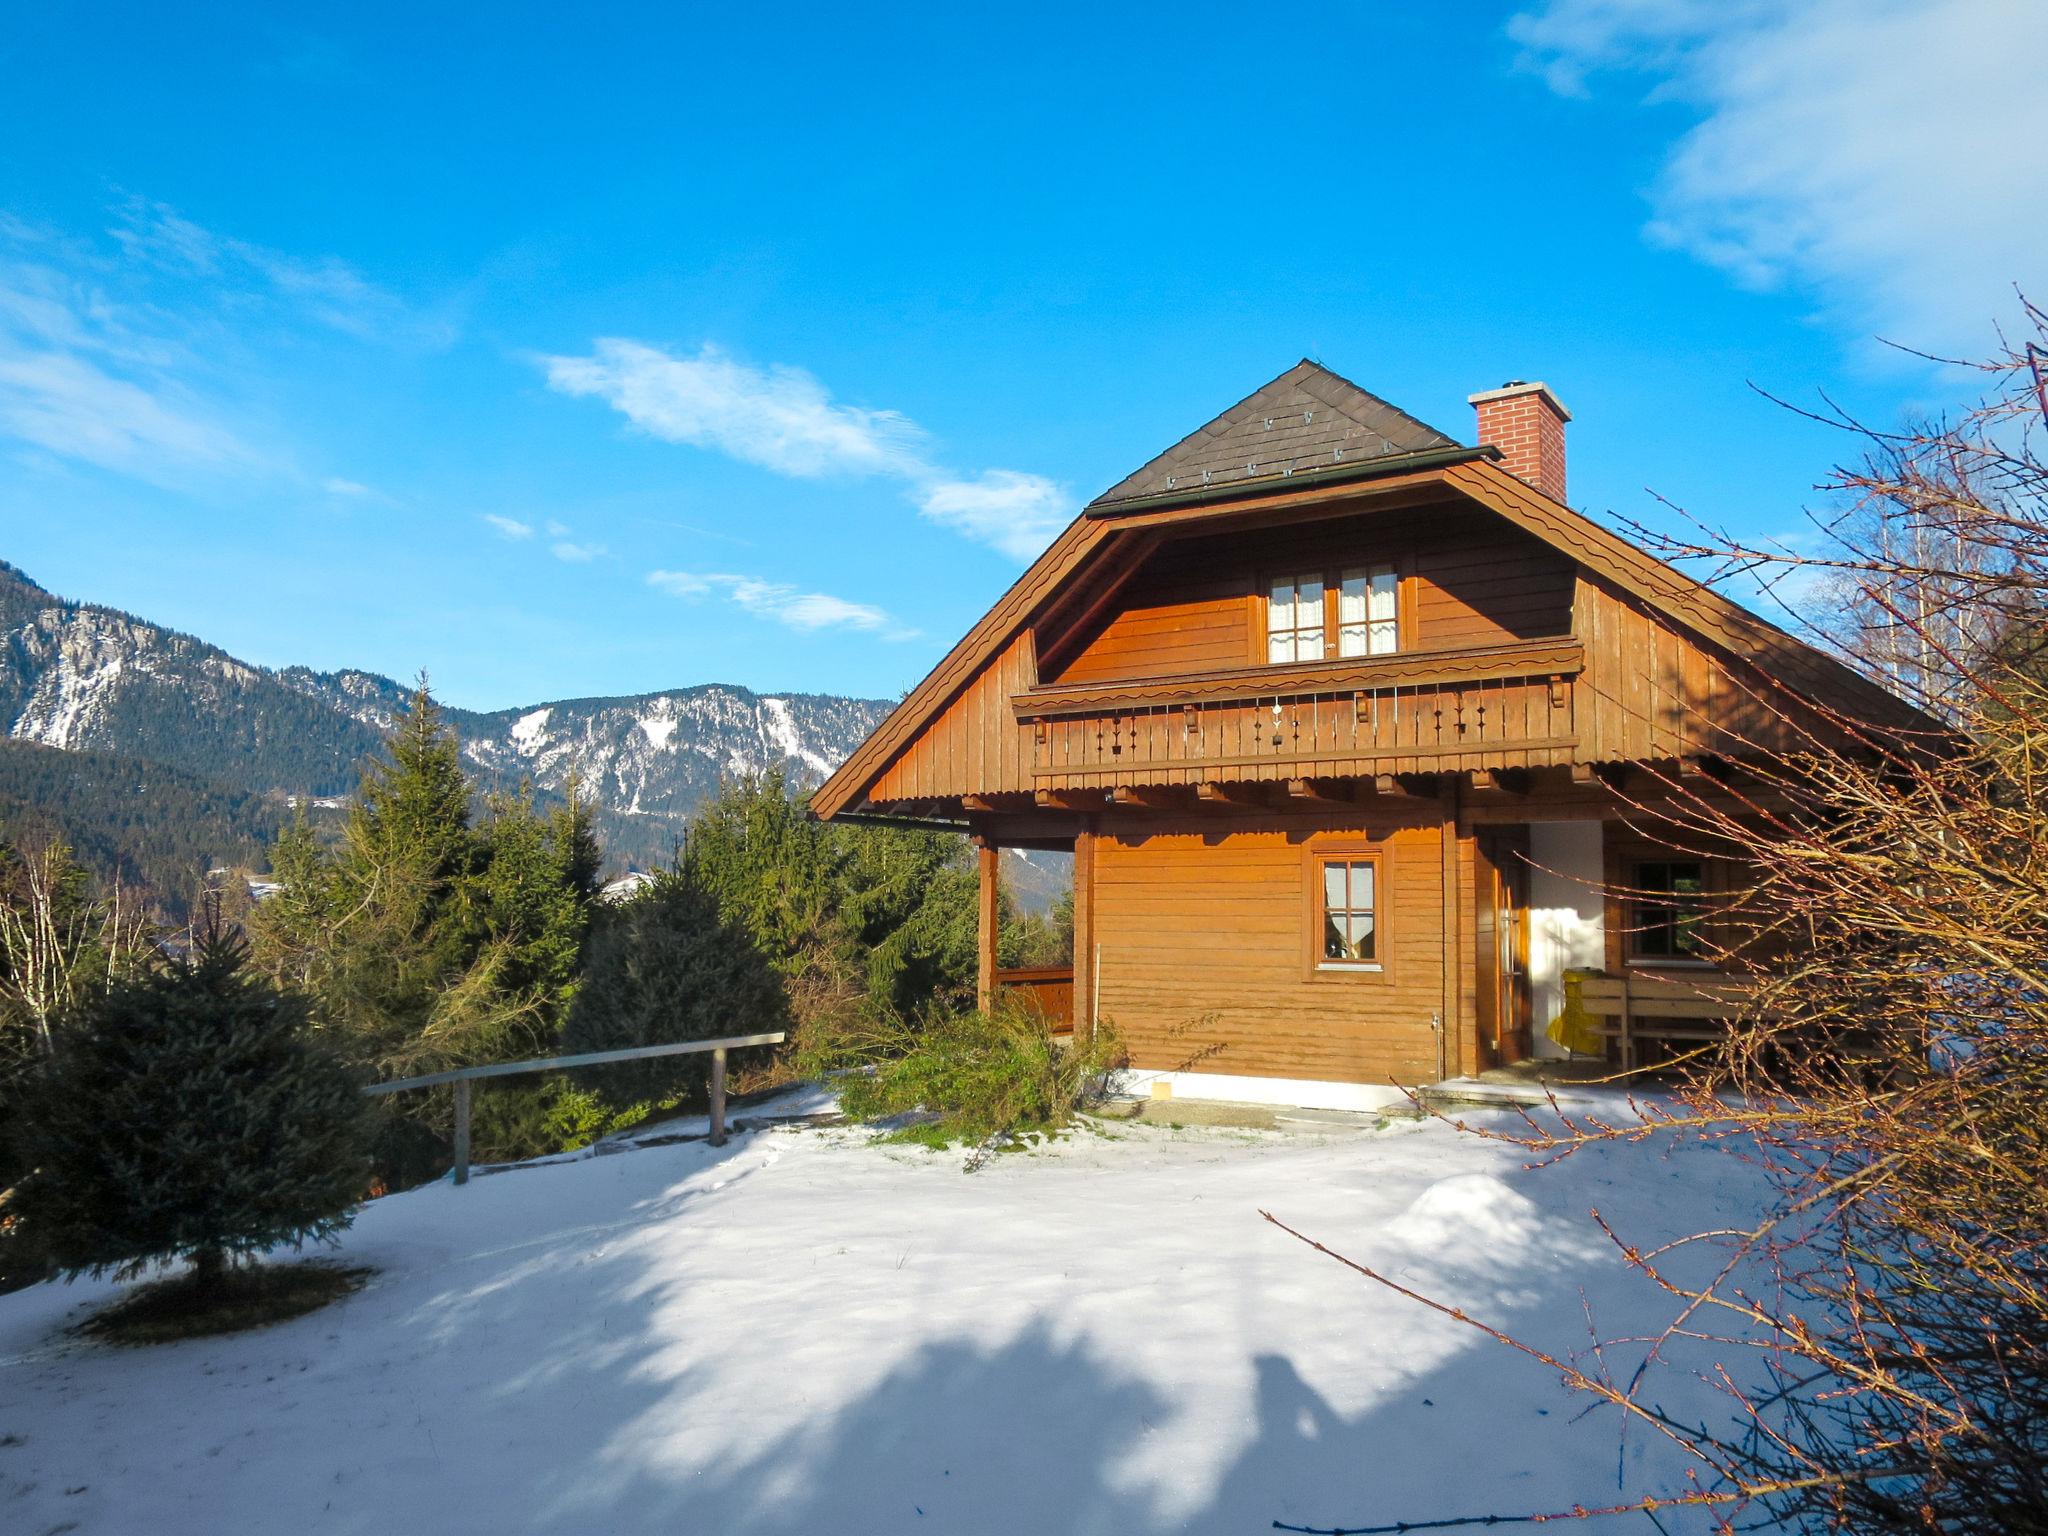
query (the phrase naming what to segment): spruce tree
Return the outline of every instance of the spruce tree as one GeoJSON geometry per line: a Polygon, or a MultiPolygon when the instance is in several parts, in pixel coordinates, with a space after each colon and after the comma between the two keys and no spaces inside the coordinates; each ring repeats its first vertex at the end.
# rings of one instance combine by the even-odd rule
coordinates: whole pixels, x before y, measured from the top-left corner
{"type": "MultiPolygon", "coordinates": [[[[574,1053],[786,1030],[791,1019],[781,978],[743,928],[722,918],[715,894],[687,868],[660,873],[630,898],[603,912],[593,931],[584,979],[564,1032],[563,1047],[574,1053]]],[[[660,1098],[701,1081],[706,1069],[704,1057],[685,1057],[590,1070],[587,1076],[617,1105],[660,1098]]]]}
{"type": "MultiPolygon", "coordinates": [[[[458,740],[423,685],[377,761],[369,764],[337,847],[324,850],[302,821],[280,837],[275,865],[286,891],[260,908],[254,921],[262,961],[273,976],[307,987],[317,1018],[354,1061],[385,1077],[551,1054],[577,987],[601,862],[587,810],[572,790],[568,804],[543,813],[530,791],[488,797],[480,818],[458,740]]],[[[475,1148],[481,1156],[509,1159],[554,1149],[546,1129],[543,1085],[517,1081],[495,1085],[476,1103],[475,1148]]],[[[449,1094],[425,1092],[388,1101],[388,1112],[446,1135],[453,1119],[449,1094]]],[[[390,1124],[381,1157],[388,1176],[409,1179],[421,1171],[423,1148],[418,1130],[390,1124]]]]}
{"type": "Polygon", "coordinates": [[[306,1002],[252,972],[245,939],[215,922],[200,934],[190,957],[162,957],[93,998],[68,1017],[24,1121],[36,1167],[16,1196],[23,1224],[55,1265],[67,1273],[134,1275],[152,1263],[191,1259],[202,1294],[222,1280],[230,1258],[328,1239],[346,1226],[369,1178],[364,1100],[352,1075],[315,1039],[306,1002]]]}

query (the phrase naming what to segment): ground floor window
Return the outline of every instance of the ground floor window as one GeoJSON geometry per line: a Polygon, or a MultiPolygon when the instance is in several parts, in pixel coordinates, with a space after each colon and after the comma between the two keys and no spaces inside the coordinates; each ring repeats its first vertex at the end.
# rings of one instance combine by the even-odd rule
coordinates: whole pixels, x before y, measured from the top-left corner
{"type": "Polygon", "coordinates": [[[1645,960],[1706,960],[1704,925],[1706,910],[1705,869],[1700,860],[1660,860],[1635,863],[1630,881],[1629,942],[1631,958],[1645,960]]]}
{"type": "Polygon", "coordinates": [[[1378,862],[1376,858],[1334,854],[1320,859],[1320,966],[1330,968],[1370,966],[1378,964],[1378,862]]]}

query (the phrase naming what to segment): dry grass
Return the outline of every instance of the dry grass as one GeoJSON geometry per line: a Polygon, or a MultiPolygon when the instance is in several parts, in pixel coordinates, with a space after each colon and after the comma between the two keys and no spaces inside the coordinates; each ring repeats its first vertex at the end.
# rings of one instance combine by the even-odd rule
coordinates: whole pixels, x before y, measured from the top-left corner
{"type": "Polygon", "coordinates": [[[142,1285],[76,1326],[74,1332],[106,1343],[139,1346],[246,1331],[303,1316],[361,1289],[376,1271],[319,1259],[280,1265],[262,1265],[232,1270],[211,1290],[202,1290],[190,1273],[142,1285]]]}

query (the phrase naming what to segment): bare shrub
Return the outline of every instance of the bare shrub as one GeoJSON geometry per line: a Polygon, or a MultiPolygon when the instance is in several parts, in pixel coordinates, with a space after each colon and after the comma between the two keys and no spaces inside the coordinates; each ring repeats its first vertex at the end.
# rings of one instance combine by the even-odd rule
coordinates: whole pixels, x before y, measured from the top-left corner
{"type": "MultiPolygon", "coordinates": [[[[1696,527],[1682,539],[1636,530],[1655,553],[1749,571],[1771,588],[1823,593],[1836,613],[1832,640],[1953,728],[1878,732],[1759,687],[1760,703],[1803,732],[1800,751],[1723,767],[1718,777],[1632,777],[1628,818],[1664,842],[1734,856],[1750,875],[1708,931],[1709,957],[1751,979],[1741,1026],[1682,1064],[1674,1095],[1646,1110],[1654,1132],[1717,1138],[1763,1161],[1777,1177],[1773,1207],[1747,1231],[1695,1234],[1674,1247],[1713,1250],[1712,1279],[1682,1283],[1672,1253],[1641,1253],[1615,1232],[1618,1257],[1670,1296],[1674,1312],[1639,1372],[1623,1380],[1484,1330],[1555,1365],[1569,1382],[1682,1448],[1692,1471],[1663,1501],[1710,1508],[1725,1530],[1770,1525],[1867,1533],[2048,1531],[2048,692],[2041,582],[2048,575],[2047,322],[2031,310],[2036,337],[1976,366],[1988,389],[1981,404],[1954,420],[1883,433],[1832,415],[1860,446],[1808,553],[1758,547],[1696,527]],[[1720,1426],[1678,1422],[1658,1409],[1660,1373],[1705,1352],[1730,1413],[1720,1426]]],[[[1512,1138],[1547,1159],[1646,1129],[1563,1114],[1530,1119],[1512,1138]]]]}

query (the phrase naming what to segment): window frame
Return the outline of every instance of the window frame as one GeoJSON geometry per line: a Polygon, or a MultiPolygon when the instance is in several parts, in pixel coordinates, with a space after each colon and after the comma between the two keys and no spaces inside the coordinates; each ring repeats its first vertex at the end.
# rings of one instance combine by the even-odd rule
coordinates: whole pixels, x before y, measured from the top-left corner
{"type": "Polygon", "coordinates": [[[1389,886],[1392,862],[1387,842],[1353,835],[1341,838],[1313,838],[1304,846],[1302,865],[1303,908],[1302,927],[1302,964],[1306,980],[1341,984],[1387,981],[1391,944],[1389,886]],[[1323,958],[1325,903],[1324,870],[1329,864],[1367,863],[1373,867],[1373,926],[1375,959],[1371,961],[1333,961],[1323,958]]]}
{"type": "Polygon", "coordinates": [[[1642,949],[1642,941],[1649,928],[1643,917],[1651,907],[1672,914],[1657,926],[1670,928],[1675,938],[1678,924],[1687,910],[1695,914],[1697,928],[1705,928],[1712,920],[1714,885],[1714,861],[1704,857],[1671,855],[1650,857],[1632,857],[1625,863],[1625,887],[1622,898],[1623,958],[1628,966],[1650,969],[1713,969],[1716,963],[1705,955],[1659,954],[1642,949]],[[1698,870],[1699,891],[1689,904],[1648,894],[1643,875],[1648,868],[1690,866],[1698,870]]]}
{"type": "Polygon", "coordinates": [[[1261,578],[1257,592],[1259,620],[1255,640],[1257,663],[1270,666],[1313,664],[1330,659],[1331,636],[1330,621],[1332,599],[1327,570],[1304,567],[1291,570],[1275,570],[1261,578]],[[1285,580],[1295,593],[1292,603],[1298,623],[1282,632],[1296,638],[1308,633],[1312,626],[1299,624],[1301,586],[1310,579],[1319,583],[1320,622],[1313,627],[1320,637],[1320,653],[1310,658],[1292,657],[1277,662],[1270,655],[1274,635],[1272,591],[1274,587],[1285,580]]]}
{"type": "MultiPolygon", "coordinates": [[[[1274,566],[1259,573],[1253,587],[1247,650],[1251,666],[1266,667],[1369,660],[1416,650],[1412,575],[1406,559],[1398,555],[1364,559],[1309,561],[1274,566]],[[1369,613],[1371,572],[1390,571],[1394,581],[1394,650],[1349,657],[1341,656],[1342,632],[1341,586],[1346,571],[1367,572],[1369,613]],[[1305,577],[1317,577],[1322,581],[1323,600],[1322,655],[1309,660],[1277,661],[1271,660],[1271,590],[1276,581],[1289,580],[1297,586],[1305,577]]],[[[1368,642],[1372,621],[1367,618],[1368,642]]],[[[1300,634],[1299,626],[1287,633],[1300,634]]]]}

